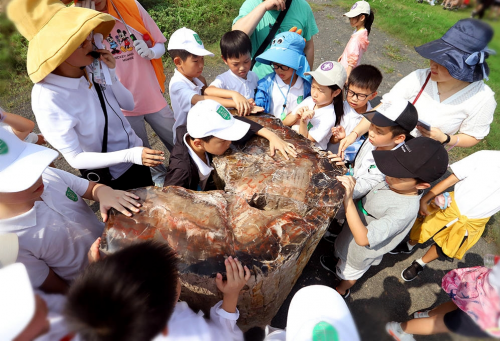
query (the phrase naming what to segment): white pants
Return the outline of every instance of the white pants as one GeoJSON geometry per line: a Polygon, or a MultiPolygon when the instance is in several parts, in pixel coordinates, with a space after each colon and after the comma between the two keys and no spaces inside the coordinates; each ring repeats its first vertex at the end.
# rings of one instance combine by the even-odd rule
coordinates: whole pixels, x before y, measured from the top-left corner
{"type": "Polygon", "coordinates": [[[370,267],[371,266],[369,266],[362,270],[355,269],[349,265],[341,259],[339,259],[336,268],[336,273],[338,277],[344,280],[357,280],[363,276],[363,274],[367,272],[370,267]]]}
{"type": "Polygon", "coordinates": [[[170,153],[173,148],[172,142],[173,140],[173,127],[175,120],[169,105],[167,103],[167,106],[158,112],[143,115],[133,116],[126,116],[132,128],[138,136],[143,141],[143,145],[148,148],[151,148],[148,139],[145,123],[145,121],[148,123],[169,151],[170,153]]]}

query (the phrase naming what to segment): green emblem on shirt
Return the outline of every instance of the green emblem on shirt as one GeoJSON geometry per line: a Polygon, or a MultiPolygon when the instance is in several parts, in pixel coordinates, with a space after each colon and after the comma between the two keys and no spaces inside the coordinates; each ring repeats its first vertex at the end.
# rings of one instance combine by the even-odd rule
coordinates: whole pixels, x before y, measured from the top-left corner
{"type": "Polygon", "coordinates": [[[298,96],[297,99],[297,104],[300,104],[303,100],[303,96],[298,96]]]}
{"type": "Polygon", "coordinates": [[[313,124],[310,122],[308,122],[307,126],[308,132],[312,127],[313,129],[313,124]]]}
{"type": "Polygon", "coordinates": [[[0,139],[0,155],[7,154],[9,149],[7,143],[4,141],[0,139]]]}
{"type": "Polygon", "coordinates": [[[231,116],[231,115],[228,110],[224,107],[223,106],[219,106],[216,112],[225,120],[230,120],[231,116]]]}
{"type": "Polygon", "coordinates": [[[372,165],[368,168],[371,169],[377,168],[376,165],[372,165]]]}
{"type": "Polygon", "coordinates": [[[75,202],[79,201],[78,200],[78,196],[68,187],[66,192],[66,196],[71,200],[75,202]]]}
{"type": "Polygon", "coordinates": [[[287,113],[284,111],[283,111],[280,117],[280,118],[282,121],[287,117],[287,113]]]}
{"type": "Polygon", "coordinates": [[[193,35],[195,39],[198,44],[203,45],[202,41],[199,36],[199,35],[195,33],[194,35],[193,33],[193,35]]]}
{"type": "Polygon", "coordinates": [[[315,325],[313,329],[312,334],[312,340],[315,341],[340,341],[339,336],[337,330],[330,324],[326,322],[322,321],[315,325]]]}

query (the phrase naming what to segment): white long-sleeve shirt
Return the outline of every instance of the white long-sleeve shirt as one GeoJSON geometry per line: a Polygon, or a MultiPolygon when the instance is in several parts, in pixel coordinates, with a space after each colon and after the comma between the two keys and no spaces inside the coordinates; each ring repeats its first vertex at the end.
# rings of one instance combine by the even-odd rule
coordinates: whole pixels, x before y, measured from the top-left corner
{"type": "Polygon", "coordinates": [[[71,166],[78,169],[95,169],[109,167],[111,174],[115,179],[119,177],[135,163],[142,164],[142,142],[132,129],[129,123],[122,113],[120,108],[127,110],[134,110],[134,100],[132,95],[117,79],[114,70],[110,70],[113,81],[113,85],[106,85],[103,94],[106,105],[108,120],[108,134],[107,153],[101,153],[105,119],[98,96],[94,86],[89,89],[89,84],[85,77],[73,78],[59,76],[52,73],[40,82],[35,84],[32,91],[32,108],[41,131],[47,141],[62,154],[71,166]]]}

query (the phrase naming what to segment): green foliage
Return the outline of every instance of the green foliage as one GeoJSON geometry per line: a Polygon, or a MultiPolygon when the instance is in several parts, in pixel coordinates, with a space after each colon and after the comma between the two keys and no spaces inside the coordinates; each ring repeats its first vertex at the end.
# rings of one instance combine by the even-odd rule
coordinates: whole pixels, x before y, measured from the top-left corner
{"type": "Polygon", "coordinates": [[[26,60],[28,43],[16,30],[14,26],[6,17],[4,13],[0,13],[0,93],[5,94],[13,84],[19,81],[18,77],[26,78],[26,60]]]}
{"type": "Polygon", "coordinates": [[[242,2],[241,0],[220,0],[216,1],[198,0],[168,0],[151,7],[148,11],[151,16],[167,39],[169,39],[172,33],[176,30],[184,26],[197,32],[205,45],[218,42],[224,33],[231,30],[232,21],[237,15],[242,2]]]}

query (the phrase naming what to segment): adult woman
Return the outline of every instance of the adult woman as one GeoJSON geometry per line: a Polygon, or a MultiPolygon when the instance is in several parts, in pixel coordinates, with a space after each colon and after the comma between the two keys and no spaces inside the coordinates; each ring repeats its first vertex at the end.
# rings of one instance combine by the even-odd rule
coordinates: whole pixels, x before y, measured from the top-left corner
{"type": "MultiPolygon", "coordinates": [[[[464,19],[457,22],[442,38],[415,48],[419,54],[430,61],[430,68],[414,71],[396,84],[389,93],[404,98],[416,105],[420,120],[431,126],[430,131],[420,125],[410,133],[414,136],[427,136],[449,146],[470,147],[475,145],[488,134],[496,106],[493,91],[482,81],[488,77],[489,69],[485,60],[489,55],[490,51],[486,48],[493,35],[493,29],[487,24],[475,19],[464,19]]],[[[339,150],[343,151],[361,135],[368,131],[370,124],[365,118],[354,130],[351,134],[341,141],[339,150]]]]}

